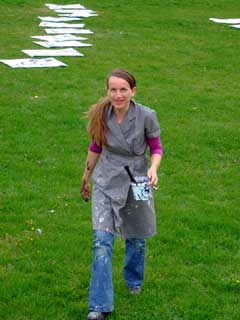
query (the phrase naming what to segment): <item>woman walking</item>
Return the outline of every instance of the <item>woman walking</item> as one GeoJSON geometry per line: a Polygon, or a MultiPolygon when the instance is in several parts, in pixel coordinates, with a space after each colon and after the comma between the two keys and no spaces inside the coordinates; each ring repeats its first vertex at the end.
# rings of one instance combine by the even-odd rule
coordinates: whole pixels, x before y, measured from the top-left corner
{"type": "Polygon", "coordinates": [[[83,199],[88,200],[90,196],[90,186],[89,182],[91,175],[93,184],[92,193],[92,220],[94,233],[92,271],[90,286],[89,307],[88,320],[102,320],[113,311],[112,256],[114,236],[121,235],[125,243],[124,279],[128,288],[131,293],[140,294],[144,277],[145,239],[153,236],[156,232],[155,212],[152,194],[152,188],[157,188],[158,179],[157,172],[162,156],[162,147],[160,141],[160,130],[158,121],[154,110],[136,103],[133,99],[136,92],[136,80],[130,72],[124,69],[116,69],[111,72],[107,79],[107,97],[101,100],[91,108],[88,114],[90,119],[88,129],[92,141],[89,148],[84,173],[82,179],[81,192],[83,199]],[[147,146],[150,150],[150,164],[149,168],[146,154],[147,146]]]}

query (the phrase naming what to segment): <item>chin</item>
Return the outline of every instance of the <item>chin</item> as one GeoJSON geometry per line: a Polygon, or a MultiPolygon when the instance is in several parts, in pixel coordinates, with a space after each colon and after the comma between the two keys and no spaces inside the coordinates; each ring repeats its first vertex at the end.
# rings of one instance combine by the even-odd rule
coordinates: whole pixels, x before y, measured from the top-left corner
{"type": "Polygon", "coordinates": [[[124,107],[124,105],[120,104],[122,105],[116,104],[118,105],[114,104],[114,107],[117,109],[123,109],[124,107]]]}

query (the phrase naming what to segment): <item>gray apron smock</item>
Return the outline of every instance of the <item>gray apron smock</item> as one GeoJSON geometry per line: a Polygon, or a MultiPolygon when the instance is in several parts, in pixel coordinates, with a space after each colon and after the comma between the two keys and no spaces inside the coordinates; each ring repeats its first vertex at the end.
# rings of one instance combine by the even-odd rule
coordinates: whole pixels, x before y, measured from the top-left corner
{"type": "Polygon", "coordinates": [[[148,165],[145,153],[147,147],[146,138],[157,137],[161,134],[155,111],[132,101],[130,107],[121,124],[118,123],[113,111],[113,107],[109,106],[106,111],[105,119],[108,129],[106,135],[108,145],[102,147],[102,152],[94,170],[92,177],[93,184],[92,197],[92,215],[93,229],[106,231],[117,235],[121,235],[123,239],[134,238],[143,239],[153,236],[156,232],[156,221],[153,197],[146,201],[138,200],[134,199],[132,190],[130,187],[130,179],[124,167],[128,165],[133,176],[147,176],[148,165]]]}

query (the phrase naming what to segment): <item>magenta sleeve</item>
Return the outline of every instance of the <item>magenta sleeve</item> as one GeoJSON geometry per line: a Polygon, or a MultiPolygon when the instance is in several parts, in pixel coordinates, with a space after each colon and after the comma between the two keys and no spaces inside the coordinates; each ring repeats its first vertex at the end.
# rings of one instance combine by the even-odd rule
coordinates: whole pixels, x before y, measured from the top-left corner
{"type": "Polygon", "coordinates": [[[89,150],[95,153],[99,153],[99,155],[102,151],[102,147],[97,144],[94,140],[92,140],[89,147],[89,150]]]}
{"type": "Polygon", "coordinates": [[[148,138],[146,138],[147,143],[150,149],[150,156],[154,155],[155,154],[159,154],[161,156],[163,155],[163,151],[162,146],[159,135],[158,137],[148,138]]]}

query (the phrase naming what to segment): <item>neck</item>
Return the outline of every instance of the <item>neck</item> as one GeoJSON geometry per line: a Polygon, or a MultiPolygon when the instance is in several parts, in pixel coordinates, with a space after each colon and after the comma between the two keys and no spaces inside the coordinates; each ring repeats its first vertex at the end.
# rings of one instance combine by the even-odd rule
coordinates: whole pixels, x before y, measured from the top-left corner
{"type": "Polygon", "coordinates": [[[118,123],[121,123],[122,122],[130,107],[130,103],[129,106],[127,108],[123,109],[118,109],[114,108],[114,113],[117,119],[118,123]]]}

